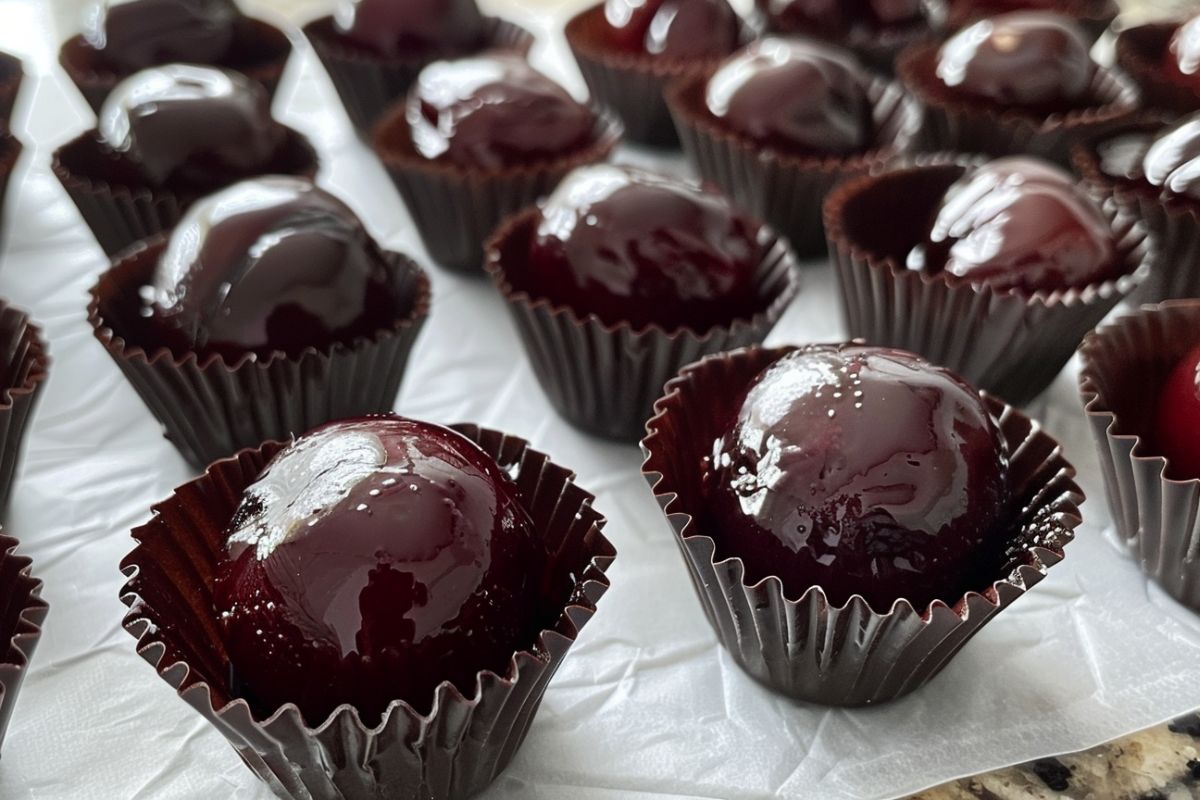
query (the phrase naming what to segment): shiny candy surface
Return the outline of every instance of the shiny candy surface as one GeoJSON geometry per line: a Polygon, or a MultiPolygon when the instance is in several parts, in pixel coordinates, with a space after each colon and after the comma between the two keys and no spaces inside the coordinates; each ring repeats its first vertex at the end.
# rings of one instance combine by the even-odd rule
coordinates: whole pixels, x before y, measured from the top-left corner
{"type": "Polygon", "coordinates": [[[1089,54],[1090,45],[1076,24],[1066,17],[1046,12],[1015,12],[983,20],[964,29],[948,40],[939,51],[935,74],[947,87],[964,96],[1047,115],[1087,105],[1096,67],[1089,54]]]}
{"type": "Polygon", "coordinates": [[[1195,16],[1179,26],[1169,42],[1167,50],[1163,58],[1165,67],[1168,73],[1195,86],[1200,90],[1200,16],[1195,16]]]}
{"type": "Polygon", "coordinates": [[[1142,170],[1146,181],[1152,186],[1161,188],[1167,196],[1185,196],[1200,201],[1200,114],[1193,114],[1170,127],[1158,135],[1148,149],[1142,163],[1142,170]]]}
{"type": "Polygon", "coordinates": [[[396,279],[381,251],[346,204],[304,179],[273,176],[239,183],[192,206],[172,234],[147,290],[150,301],[147,312],[164,342],[176,352],[218,353],[231,362],[250,352],[265,356],[277,350],[294,356],[306,347],[327,348],[358,336],[369,336],[393,323],[406,299],[397,297],[396,279]]]}
{"type": "Polygon", "coordinates": [[[590,109],[576,101],[560,86],[516,56],[496,55],[483,57],[436,62],[423,69],[408,98],[406,116],[415,150],[428,159],[441,159],[462,167],[495,170],[568,154],[587,145],[593,138],[596,118],[590,109]]]}
{"type": "Polygon", "coordinates": [[[209,64],[220,62],[229,54],[235,42],[236,24],[241,16],[233,0],[136,0],[126,3],[114,3],[102,0],[91,5],[86,13],[83,35],[89,47],[101,55],[106,66],[121,73],[127,73],[174,62],[209,64]]]}
{"type": "Polygon", "coordinates": [[[747,389],[741,407],[723,435],[715,439],[704,477],[709,516],[707,528],[718,542],[717,557],[739,556],[745,563],[749,585],[771,575],[782,580],[787,597],[797,598],[814,585],[822,588],[834,604],[845,604],[853,594],[862,595],[877,612],[886,613],[897,599],[907,599],[920,611],[936,597],[952,602],[978,577],[976,572],[996,554],[998,526],[1006,493],[1006,463],[993,423],[976,392],[952,374],[905,352],[861,346],[820,346],[793,352],[764,370],[747,389]]]}
{"type": "Polygon", "coordinates": [[[1177,479],[1200,479],[1200,379],[1200,346],[1187,353],[1174,368],[1160,391],[1154,425],[1153,451],[1168,460],[1167,475],[1177,479]]]}
{"type": "Polygon", "coordinates": [[[755,287],[756,270],[765,255],[763,227],[735,211],[724,197],[692,184],[641,171],[607,164],[577,169],[565,179],[543,205],[530,248],[528,284],[535,294],[569,307],[582,317],[592,313],[608,325],[627,321],[637,330],[652,324],[670,331],[686,326],[697,333],[756,313],[763,303],[755,287]]]}
{"type": "Polygon", "coordinates": [[[739,37],[739,23],[737,15],[726,0],[605,0],[604,19],[608,27],[607,38],[611,46],[622,51],[672,59],[694,59],[721,56],[735,50],[739,37]]]}
{"type": "Polygon", "coordinates": [[[504,675],[514,651],[532,646],[539,624],[537,609],[545,553],[511,480],[472,442],[448,428],[395,416],[332,422],[309,433],[278,454],[248,489],[228,529],[228,557],[219,570],[214,593],[215,609],[223,629],[236,687],[265,714],[288,702],[296,703],[310,724],[318,724],[341,703],[354,706],[368,725],[375,725],[390,702],[404,699],[421,713],[430,710],[436,685],[447,680],[469,697],[474,693],[477,672],[487,668],[504,675]]]}
{"type": "Polygon", "coordinates": [[[923,24],[925,19],[922,0],[758,0],[758,5],[769,17],[774,27],[785,32],[805,33],[830,38],[842,36],[857,28],[877,30],[923,24]]]}
{"type": "Polygon", "coordinates": [[[486,21],[474,0],[342,0],[334,16],[336,28],[352,43],[385,57],[402,58],[415,52],[445,54],[466,53],[479,48],[486,38],[486,21]]]}
{"type": "Polygon", "coordinates": [[[106,100],[99,115],[98,133],[105,146],[131,164],[144,180],[155,186],[168,186],[189,192],[210,190],[264,170],[276,156],[286,139],[286,130],[272,119],[267,90],[237,73],[210,67],[173,64],[141,71],[120,82],[106,100]]]}
{"type": "Polygon", "coordinates": [[[751,44],[724,62],[709,81],[706,92],[706,109],[726,127],[759,143],[785,152],[803,154],[847,154],[867,149],[872,139],[871,105],[868,98],[862,69],[842,51],[816,42],[770,37],[751,44]]]}
{"type": "Polygon", "coordinates": [[[1030,292],[1080,287],[1114,278],[1120,266],[1112,226],[1098,205],[1077,186],[1074,178],[1054,165],[1033,158],[1015,157],[995,160],[963,176],[947,190],[937,210],[925,242],[909,255],[909,268],[948,273],[997,290],[1013,289],[1030,292]]]}

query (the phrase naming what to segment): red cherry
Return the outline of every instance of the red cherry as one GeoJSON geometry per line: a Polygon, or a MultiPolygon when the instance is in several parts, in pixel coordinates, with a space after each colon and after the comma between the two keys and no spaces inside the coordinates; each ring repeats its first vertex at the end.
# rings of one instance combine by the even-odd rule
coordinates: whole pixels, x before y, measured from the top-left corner
{"type": "Polygon", "coordinates": [[[1200,479],[1200,347],[1195,347],[1175,367],[1161,389],[1158,401],[1154,432],[1154,449],[1168,460],[1168,474],[1183,479],[1200,479]]]}

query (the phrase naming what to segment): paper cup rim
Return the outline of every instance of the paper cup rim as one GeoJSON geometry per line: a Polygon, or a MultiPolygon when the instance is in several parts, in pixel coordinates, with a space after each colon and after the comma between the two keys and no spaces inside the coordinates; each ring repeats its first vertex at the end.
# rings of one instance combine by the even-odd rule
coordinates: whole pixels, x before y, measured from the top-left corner
{"type": "Polygon", "coordinates": [[[484,270],[508,304],[523,306],[533,312],[545,311],[552,319],[562,319],[574,327],[594,327],[608,335],[628,334],[636,340],[659,338],[673,341],[688,338],[702,345],[727,334],[737,334],[767,327],[770,320],[778,319],[794,299],[801,285],[798,263],[788,243],[769,226],[762,222],[760,230],[767,232],[769,238],[763,246],[763,256],[756,269],[760,270],[782,263],[787,275],[787,283],[765,308],[748,317],[738,316],[723,324],[714,325],[700,333],[685,325],[669,330],[654,322],[636,328],[627,319],[611,323],[603,321],[594,313],[582,315],[569,305],[531,294],[529,290],[516,288],[509,279],[504,265],[503,246],[511,236],[534,221],[539,211],[538,206],[532,206],[504,221],[484,245],[484,270]]]}
{"type": "Polygon", "coordinates": [[[384,55],[346,44],[344,40],[326,34],[325,28],[333,24],[334,17],[328,13],[303,25],[301,31],[305,38],[321,47],[341,61],[380,67],[407,67],[418,69],[431,62],[444,59],[469,57],[494,49],[514,49],[518,52],[528,52],[534,41],[534,36],[528,29],[502,17],[485,15],[486,38],[479,48],[460,53],[444,53],[430,52],[415,54],[408,58],[384,55]]]}
{"type": "Polygon", "coordinates": [[[928,108],[941,110],[959,116],[991,121],[998,125],[1041,133],[1092,125],[1106,124],[1125,118],[1139,109],[1140,93],[1135,83],[1121,71],[1096,64],[1090,88],[1094,103],[1085,107],[1044,115],[1033,114],[1018,108],[994,108],[996,104],[986,101],[952,97],[942,98],[929,91],[937,82],[930,67],[945,39],[915,43],[901,52],[896,61],[897,75],[909,92],[928,108]]]}
{"type": "MultiPolygon", "coordinates": [[[[185,671],[176,694],[199,690],[205,694],[216,716],[222,717],[241,710],[250,718],[256,728],[268,728],[286,716],[298,719],[301,730],[308,736],[318,736],[347,719],[368,733],[379,734],[386,729],[394,713],[402,713],[427,724],[438,716],[444,699],[454,705],[476,707],[483,701],[483,683],[491,680],[510,688],[518,682],[520,662],[534,660],[544,664],[550,664],[548,640],[555,635],[573,641],[587,620],[577,624],[570,611],[581,610],[591,616],[597,611],[598,598],[592,601],[583,588],[596,583],[602,593],[612,586],[607,571],[617,556],[617,550],[602,532],[608,519],[593,508],[594,496],[576,484],[576,473],[562,467],[524,439],[470,423],[445,425],[479,446],[479,439],[486,436],[501,436],[510,446],[521,445],[523,458],[541,458],[547,464],[564,470],[564,487],[574,487],[580,494],[580,508],[589,507],[597,517],[591,526],[595,532],[594,547],[587,567],[583,569],[554,623],[541,628],[530,646],[514,650],[503,675],[491,669],[478,669],[470,697],[466,696],[454,683],[444,680],[435,687],[433,703],[429,712],[422,715],[405,699],[392,700],[384,710],[378,725],[367,726],[355,705],[347,703],[337,706],[316,726],[310,725],[295,702],[284,703],[267,716],[261,718],[244,698],[234,697],[218,708],[213,701],[213,692],[209,681],[199,678],[189,685],[187,675],[194,670],[187,661],[182,659],[163,665],[163,652],[153,662],[156,672],[161,676],[182,666],[185,671]]],[[[132,531],[138,545],[121,560],[121,570],[126,579],[120,590],[121,601],[128,607],[121,624],[136,638],[139,654],[152,647],[163,647],[157,624],[140,610],[141,597],[129,586],[140,570],[134,559],[143,545],[136,535],[153,525],[159,514],[185,487],[217,479],[220,468],[254,454],[264,456],[268,461],[289,443],[271,439],[256,448],[247,448],[209,465],[201,475],[176,487],[169,498],[152,506],[153,519],[132,531]]]]}
{"type": "Polygon", "coordinates": [[[42,328],[34,322],[28,313],[21,309],[11,305],[7,301],[0,299],[0,317],[12,314],[24,320],[24,330],[28,333],[29,347],[22,359],[30,364],[29,371],[18,385],[7,387],[0,387],[0,411],[10,411],[18,399],[34,395],[48,378],[51,360],[42,328]]]}
{"type": "MultiPolygon", "coordinates": [[[[92,129],[77,136],[55,149],[51,156],[51,170],[63,186],[76,186],[84,191],[92,193],[106,193],[133,204],[158,202],[169,200],[181,206],[186,205],[188,195],[181,195],[168,188],[157,188],[149,186],[133,186],[111,182],[76,173],[66,167],[62,162],[62,154],[69,148],[98,141],[96,129],[92,129]]],[[[286,174],[305,176],[315,178],[323,164],[312,142],[302,133],[286,125],[276,122],[285,131],[285,143],[281,148],[281,153],[293,150],[305,162],[302,168],[286,174]]]]}
{"type": "MultiPolygon", "coordinates": [[[[862,342],[845,342],[828,345],[788,345],[775,347],[753,346],[707,356],[687,366],[667,383],[646,426],[647,433],[640,444],[643,455],[642,474],[680,541],[700,541],[711,546],[711,567],[730,565],[742,575],[742,586],[746,589],[768,588],[789,607],[798,608],[814,600],[831,611],[843,611],[852,607],[866,611],[872,618],[885,620],[913,614],[919,617],[922,625],[929,624],[941,610],[949,611],[964,622],[968,619],[972,599],[979,597],[995,609],[1001,608],[1042,580],[1050,568],[1063,560],[1066,546],[1073,541],[1075,529],[1083,522],[1079,507],[1086,498],[1074,479],[1077,473],[1073,465],[1062,458],[1064,466],[1060,476],[1066,481],[1055,516],[1063,521],[1063,536],[1058,551],[1037,544],[1022,548],[1032,562],[1017,564],[982,590],[967,590],[952,605],[937,597],[921,610],[906,598],[897,598],[886,613],[877,612],[861,594],[854,593],[841,604],[833,603],[820,585],[813,584],[795,598],[789,597],[778,575],[768,575],[751,584],[746,583],[744,561],[738,556],[717,557],[717,543],[712,537],[696,531],[696,516],[684,508],[680,493],[672,488],[671,479],[662,469],[655,445],[669,441],[660,424],[672,413],[673,406],[682,402],[684,390],[693,377],[716,363],[763,356],[774,362],[790,353],[810,347],[856,345],[862,342]]],[[[999,398],[980,391],[980,395],[994,420],[1014,418],[1029,424],[1029,438],[1039,434],[1053,442],[1061,458],[1062,444],[1046,434],[1041,424],[999,398]]]]}
{"type": "Polygon", "coordinates": [[[94,335],[117,362],[138,361],[150,366],[166,363],[178,368],[193,364],[202,372],[222,371],[231,374],[250,369],[268,370],[278,362],[300,363],[311,359],[326,360],[337,354],[357,351],[422,324],[429,315],[432,299],[432,289],[429,274],[407,255],[389,250],[382,251],[391,269],[408,271],[416,280],[416,295],[410,311],[395,319],[390,327],[380,328],[368,336],[357,336],[347,341],[337,341],[325,349],[309,345],[293,355],[276,349],[263,359],[253,352],[244,353],[230,364],[221,353],[212,353],[202,358],[198,352],[188,351],[180,355],[164,345],[141,345],[130,340],[116,330],[102,312],[102,283],[127,273],[132,274],[139,265],[139,260],[164,248],[169,238],[165,233],[138,242],[120,253],[90,288],[86,317],[94,335]]]}
{"type": "Polygon", "coordinates": [[[42,634],[42,627],[50,605],[41,596],[45,583],[32,575],[33,560],[27,555],[18,555],[16,551],[20,544],[18,539],[6,533],[0,532],[0,561],[11,559],[19,565],[16,578],[8,589],[10,593],[27,592],[27,599],[16,619],[12,635],[4,644],[4,652],[0,652],[0,665],[20,671],[28,668],[34,646],[42,634]]]}
{"type": "MultiPolygon", "coordinates": [[[[1085,337],[1078,350],[1081,361],[1078,384],[1085,415],[1090,419],[1107,420],[1104,429],[1109,438],[1131,444],[1130,459],[1151,468],[1164,484],[1179,486],[1200,486],[1200,477],[1183,479],[1169,477],[1167,473],[1168,463],[1166,457],[1145,453],[1149,442],[1141,435],[1123,432],[1125,426],[1115,411],[1110,408],[1100,387],[1099,376],[1107,365],[1098,349],[1106,339],[1120,331],[1142,326],[1155,316],[1165,312],[1184,310],[1192,313],[1200,323],[1200,298],[1168,300],[1160,303],[1143,305],[1108,322],[1091,332],[1085,337]]],[[[1200,345],[1199,334],[1194,345],[1200,345]]]]}
{"type": "Polygon", "coordinates": [[[489,169],[463,166],[447,161],[426,158],[417,154],[400,151],[382,145],[383,136],[393,127],[407,127],[405,102],[401,101],[393,105],[374,126],[370,138],[371,149],[387,170],[421,173],[437,177],[443,180],[479,180],[514,181],[581,165],[605,161],[624,137],[624,125],[615,115],[593,102],[582,104],[592,112],[595,119],[592,138],[588,143],[571,151],[530,162],[489,169]]]}
{"type": "Polygon", "coordinates": [[[757,161],[784,169],[831,174],[843,174],[866,170],[885,164],[911,148],[920,134],[922,119],[921,109],[915,98],[897,81],[867,73],[864,82],[874,114],[890,92],[899,92],[900,112],[905,117],[895,141],[883,143],[873,142],[870,149],[845,155],[799,154],[788,153],[758,143],[748,137],[728,129],[693,107],[687,98],[711,78],[714,70],[709,69],[676,79],[667,87],[666,100],[672,116],[694,128],[706,137],[742,154],[752,154],[757,161]]]}
{"type": "Polygon", "coordinates": [[[1027,292],[1015,286],[999,290],[940,272],[932,273],[907,269],[893,258],[870,252],[849,237],[844,226],[845,204],[884,178],[916,173],[931,168],[956,167],[964,170],[986,163],[989,159],[949,152],[936,152],[917,155],[891,169],[851,179],[835,189],[826,200],[823,211],[828,240],[846,249],[852,258],[876,271],[887,271],[895,280],[918,280],[925,286],[940,284],[954,290],[967,289],[978,295],[1018,299],[1028,306],[1037,305],[1049,308],[1060,306],[1070,307],[1114,296],[1126,296],[1147,280],[1156,243],[1142,221],[1133,218],[1117,204],[1100,202],[1114,232],[1125,231],[1118,243],[1126,269],[1117,277],[1079,287],[1027,292]]]}

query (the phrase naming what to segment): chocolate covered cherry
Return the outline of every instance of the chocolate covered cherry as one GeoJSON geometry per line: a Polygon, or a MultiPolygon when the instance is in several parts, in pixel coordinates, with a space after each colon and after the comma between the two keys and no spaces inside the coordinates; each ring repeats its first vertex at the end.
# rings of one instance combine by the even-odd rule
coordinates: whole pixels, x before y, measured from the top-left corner
{"type": "Polygon", "coordinates": [[[175,64],[143,70],[120,82],[106,99],[99,115],[98,130],[103,144],[132,166],[147,183],[198,194],[265,170],[277,156],[286,138],[286,130],[271,118],[270,99],[265,89],[238,73],[211,67],[175,64]]]}
{"type": "Polygon", "coordinates": [[[398,297],[397,277],[355,214],[338,199],[302,178],[270,176],[234,185],[193,205],[175,228],[159,260],[150,285],[150,319],[166,345],[176,352],[219,353],[231,363],[249,352],[265,356],[278,350],[293,356],[307,347],[321,349],[371,335],[392,324],[409,298],[398,297]]]}
{"type": "Polygon", "coordinates": [[[527,284],[534,295],[571,308],[580,316],[594,315],[609,325],[627,322],[637,330],[653,324],[669,331],[687,327],[697,333],[761,311],[761,301],[755,285],[756,271],[765,254],[762,226],[737,213],[724,197],[695,185],[636,170],[606,164],[579,168],[568,175],[541,208],[529,253],[527,284]]]}
{"type": "Polygon", "coordinates": [[[1091,83],[1097,67],[1089,55],[1090,45],[1077,25],[1068,18],[1048,12],[1015,12],[979,21],[956,34],[940,48],[935,74],[950,89],[962,96],[1046,115],[1078,108],[1088,104],[1091,83]]]}
{"type": "Polygon", "coordinates": [[[696,59],[726,55],[736,48],[739,38],[739,19],[726,0],[605,0],[604,19],[608,26],[607,39],[610,45],[621,51],[673,59],[696,59]]]}
{"type": "Polygon", "coordinates": [[[852,30],[862,28],[874,31],[918,25],[925,21],[923,0],[758,0],[758,5],[767,15],[776,29],[787,32],[803,33],[829,38],[843,37],[852,30]]]}
{"type": "Polygon", "coordinates": [[[592,139],[596,118],[590,109],[574,100],[568,92],[516,55],[494,55],[434,63],[424,68],[408,97],[406,116],[415,149],[428,159],[444,159],[460,167],[495,170],[570,153],[587,145],[592,139]]]}
{"type": "Polygon", "coordinates": [[[1200,114],[1194,114],[1177,123],[1157,136],[1146,152],[1141,166],[1145,180],[1152,186],[1163,190],[1165,196],[1184,196],[1200,201],[1200,114]]]}
{"type": "Polygon", "coordinates": [[[488,455],[460,434],[437,425],[396,417],[369,417],[329,423],[310,432],[279,453],[247,490],[227,530],[227,557],[218,570],[213,596],[237,690],[266,715],[288,702],[297,704],[309,724],[318,725],[341,703],[354,706],[368,725],[375,725],[391,701],[405,700],[420,713],[429,712],[437,684],[449,680],[467,697],[474,695],[477,672],[488,669],[504,675],[516,650],[532,646],[538,625],[539,587],[546,555],[514,484],[488,455]]]}
{"type": "Polygon", "coordinates": [[[83,36],[87,45],[101,56],[106,67],[117,72],[128,73],[171,62],[218,63],[227,57],[234,44],[240,13],[233,0],[136,0],[126,3],[113,4],[107,0],[92,3],[88,11],[83,36]]]}
{"type": "Polygon", "coordinates": [[[1154,450],[1168,460],[1168,474],[1179,479],[1200,479],[1200,346],[1187,353],[1174,368],[1160,391],[1154,423],[1154,450]]]}
{"type": "Polygon", "coordinates": [[[810,347],[789,354],[764,370],[749,386],[734,419],[715,443],[703,478],[708,510],[707,529],[717,541],[717,558],[740,557],[745,564],[747,586],[772,575],[781,579],[787,597],[794,599],[818,585],[835,604],[845,604],[852,595],[862,595],[876,612],[887,613],[896,599],[908,599],[919,611],[937,597],[952,603],[968,588],[982,590],[987,583],[978,574],[997,553],[996,538],[1006,496],[1007,461],[992,421],[978,394],[958,377],[907,352],[855,345],[810,347]]]}
{"type": "Polygon", "coordinates": [[[1079,189],[1073,176],[1049,163],[1026,157],[1001,158],[968,172],[946,191],[925,241],[909,255],[909,268],[946,273],[999,290],[1014,289],[1028,293],[1082,287],[1116,277],[1120,263],[1111,225],[1098,204],[1079,189]]]}
{"type": "Polygon", "coordinates": [[[1196,16],[1181,25],[1173,34],[1163,58],[1165,68],[1169,74],[1188,82],[1200,89],[1200,16],[1196,16]]]}
{"type": "Polygon", "coordinates": [[[706,108],[723,126],[760,144],[787,152],[805,155],[846,154],[864,150],[873,139],[872,110],[859,65],[837,49],[816,42],[772,37],[756,41],[725,61],[709,80],[706,92],[706,108]]]}
{"type": "Polygon", "coordinates": [[[334,14],[335,28],[350,42],[384,57],[401,58],[416,52],[449,54],[470,52],[478,48],[487,36],[486,21],[474,0],[343,0],[334,14]]]}

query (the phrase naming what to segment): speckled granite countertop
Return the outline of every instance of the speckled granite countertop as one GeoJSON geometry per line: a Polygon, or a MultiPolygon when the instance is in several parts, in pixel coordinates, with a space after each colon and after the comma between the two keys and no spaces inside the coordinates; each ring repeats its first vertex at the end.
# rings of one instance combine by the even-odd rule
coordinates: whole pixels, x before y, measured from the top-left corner
{"type": "Polygon", "coordinates": [[[1200,714],[1193,714],[1166,725],[1124,738],[1082,753],[1039,761],[956,782],[918,795],[912,800],[1183,800],[1200,797],[1200,714]]]}

